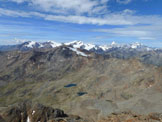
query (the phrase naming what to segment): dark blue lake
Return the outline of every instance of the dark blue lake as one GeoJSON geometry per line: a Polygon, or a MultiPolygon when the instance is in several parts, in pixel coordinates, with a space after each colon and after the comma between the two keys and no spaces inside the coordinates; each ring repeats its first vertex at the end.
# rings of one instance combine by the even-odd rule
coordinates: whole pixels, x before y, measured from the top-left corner
{"type": "Polygon", "coordinates": [[[82,96],[89,93],[85,92],[78,92],[77,94],[78,96],[82,96]]]}
{"type": "Polygon", "coordinates": [[[77,86],[77,84],[70,84],[63,86],[66,88],[73,87],[77,86]]]}

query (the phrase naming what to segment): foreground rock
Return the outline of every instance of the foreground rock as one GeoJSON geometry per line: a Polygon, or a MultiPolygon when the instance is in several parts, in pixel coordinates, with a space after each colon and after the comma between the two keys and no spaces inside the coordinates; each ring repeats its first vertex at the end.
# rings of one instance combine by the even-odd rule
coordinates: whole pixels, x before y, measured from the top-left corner
{"type": "Polygon", "coordinates": [[[148,114],[150,115],[140,115],[134,114],[130,112],[125,112],[121,113],[114,113],[110,115],[106,118],[103,119],[97,122],[162,122],[162,114],[154,113],[148,114]]]}
{"type": "Polygon", "coordinates": [[[86,122],[78,116],[70,115],[65,114],[64,111],[63,111],[59,109],[52,109],[54,108],[44,106],[40,104],[33,104],[30,102],[23,102],[25,103],[16,104],[18,105],[11,106],[7,108],[3,108],[0,113],[0,122],[86,122]]]}

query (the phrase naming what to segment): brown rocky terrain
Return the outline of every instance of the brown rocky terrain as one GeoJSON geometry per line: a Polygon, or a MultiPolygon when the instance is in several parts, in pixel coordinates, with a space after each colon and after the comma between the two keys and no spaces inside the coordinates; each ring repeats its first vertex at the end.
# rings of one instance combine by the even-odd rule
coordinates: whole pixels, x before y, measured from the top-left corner
{"type": "MultiPolygon", "coordinates": [[[[136,57],[125,59],[112,57],[111,55],[101,55],[84,51],[83,52],[89,56],[87,57],[78,55],[73,51],[69,50],[66,46],[44,50],[32,50],[23,52],[21,51],[0,52],[0,107],[7,107],[10,105],[26,100],[30,100],[34,103],[39,103],[43,105],[62,109],[66,113],[79,116],[91,122],[95,122],[104,118],[105,118],[112,113],[120,113],[124,111],[131,111],[138,115],[147,115],[151,113],[162,113],[162,103],[160,102],[162,99],[162,67],[156,65],[144,63],[136,57]]],[[[128,116],[120,114],[114,117],[123,116],[128,116]]],[[[2,115],[1,119],[4,119],[2,115]]]]}
{"type": "Polygon", "coordinates": [[[44,106],[40,104],[32,104],[32,102],[25,102],[21,103],[5,108],[3,108],[0,113],[0,121],[3,122],[86,122],[86,121],[82,119],[78,116],[70,115],[65,114],[64,111],[63,111],[59,109],[52,109],[54,108],[44,106]]]}
{"type": "Polygon", "coordinates": [[[108,117],[98,121],[99,122],[162,122],[162,114],[154,113],[148,114],[150,115],[141,115],[133,114],[130,112],[124,112],[120,113],[114,113],[108,116],[108,117]]]}

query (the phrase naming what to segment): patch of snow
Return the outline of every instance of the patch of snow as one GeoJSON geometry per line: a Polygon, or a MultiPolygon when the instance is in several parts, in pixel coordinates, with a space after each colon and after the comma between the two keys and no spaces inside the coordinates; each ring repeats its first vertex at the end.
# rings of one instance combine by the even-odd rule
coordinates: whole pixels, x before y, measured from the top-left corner
{"type": "Polygon", "coordinates": [[[151,51],[152,49],[148,47],[147,48],[146,47],[147,51],[151,51]]]}
{"type": "Polygon", "coordinates": [[[100,48],[104,51],[106,51],[112,48],[119,47],[117,48],[122,47],[124,46],[118,44],[114,41],[109,45],[103,45],[98,47],[100,48]]]}
{"type": "Polygon", "coordinates": [[[78,43],[82,43],[82,41],[75,40],[71,42],[63,43],[66,45],[70,45],[78,43]]]}
{"type": "Polygon", "coordinates": [[[99,48],[100,48],[104,51],[109,50],[107,49],[113,48],[111,46],[103,45],[104,46],[99,46],[99,48]]]}
{"type": "Polygon", "coordinates": [[[61,46],[62,44],[52,41],[48,41],[49,44],[50,42],[50,44],[53,48],[61,46]]]}
{"type": "Polygon", "coordinates": [[[81,41],[76,41],[78,40],[70,42],[68,43],[66,43],[64,44],[68,46],[71,45],[75,48],[81,48],[89,51],[89,50],[93,49],[93,48],[97,50],[97,49],[96,45],[90,44],[85,44],[81,41]]]}
{"type": "Polygon", "coordinates": [[[68,46],[69,45],[71,45],[75,48],[79,48],[85,44],[81,41],[78,41],[77,40],[67,43],[63,43],[68,46]]]}
{"type": "Polygon", "coordinates": [[[151,86],[153,85],[149,85],[149,88],[153,87],[151,86]]]}
{"type": "Polygon", "coordinates": [[[30,119],[28,115],[27,120],[27,122],[30,122],[30,119]]]}
{"type": "Polygon", "coordinates": [[[74,48],[79,48],[84,45],[83,42],[79,42],[73,45],[74,48]]]}
{"type": "Polygon", "coordinates": [[[89,56],[84,53],[80,51],[79,51],[75,48],[73,48],[69,47],[69,49],[75,52],[76,52],[77,55],[80,55],[86,57],[89,56]]]}
{"type": "Polygon", "coordinates": [[[84,47],[84,49],[89,51],[90,50],[94,48],[95,49],[97,49],[96,45],[90,44],[85,44],[84,47]]]}
{"type": "Polygon", "coordinates": [[[141,47],[141,44],[137,42],[133,44],[132,43],[131,48],[135,49],[139,47],[140,45],[141,47]]]}
{"type": "Polygon", "coordinates": [[[43,48],[45,46],[43,44],[39,43],[39,48],[43,48]]]}
{"type": "Polygon", "coordinates": [[[28,45],[26,45],[26,47],[33,48],[33,46],[37,43],[33,41],[31,41],[31,43],[30,41],[28,45]]]}
{"type": "Polygon", "coordinates": [[[33,109],[32,115],[36,114],[35,113],[35,111],[33,109]]]}
{"type": "Polygon", "coordinates": [[[112,45],[116,45],[117,44],[114,40],[111,44],[112,45]]]}

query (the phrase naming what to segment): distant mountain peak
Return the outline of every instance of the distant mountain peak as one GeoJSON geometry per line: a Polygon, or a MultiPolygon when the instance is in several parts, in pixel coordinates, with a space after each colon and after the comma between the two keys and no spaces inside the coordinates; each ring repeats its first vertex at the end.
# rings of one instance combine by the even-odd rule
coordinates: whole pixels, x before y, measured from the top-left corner
{"type": "Polygon", "coordinates": [[[28,41],[24,46],[31,48],[33,48],[33,46],[37,43],[33,41],[28,41]]]}
{"type": "Polygon", "coordinates": [[[143,45],[144,44],[138,43],[140,42],[136,42],[132,44],[131,43],[131,48],[134,48],[132,49],[137,48],[143,45]]]}
{"type": "Polygon", "coordinates": [[[63,44],[53,41],[50,40],[46,42],[47,45],[47,43],[53,48],[58,47],[62,45],[63,44]]]}
{"type": "MultiPolygon", "coordinates": [[[[27,50],[41,48],[52,48],[59,47],[63,45],[72,47],[77,49],[78,48],[93,52],[99,53],[103,53],[106,52],[110,50],[121,49],[128,49],[126,50],[130,49],[142,51],[146,51],[155,50],[154,48],[150,48],[138,42],[132,43],[133,44],[128,44],[122,45],[124,44],[119,44],[114,41],[111,44],[107,45],[98,45],[85,43],[79,40],[75,40],[71,42],[65,43],[60,43],[53,41],[50,40],[46,42],[40,42],[28,41],[18,45],[17,46],[15,45],[13,49],[23,50],[27,50]]],[[[4,48],[3,49],[1,45],[2,50],[7,50],[7,48],[11,47],[9,46],[4,48]]],[[[11,50],[10,48],[9,50],[11,50]]]]}
{"type": "Polygon", "coordinates": [[[76,40],[71,42],[65,43],[63,44],[67,45],[71,45],[76,48],[79,48],[83,45],[85,44],[81,41],[76,40]]]}
{"type": "Polygon", "coordinates": [[[21,48],[30,48],[28,49],[35,48],[40,48],[44,46],[40,43],[33,41],[26,41],[28,42],[23,42],[25,43],[21,44],[21,48]]]}
{"type": "Polygon", "coordinates": [[[116,45],[118,44],[114,41],[110,44],[112,45],[116,45]]]}

